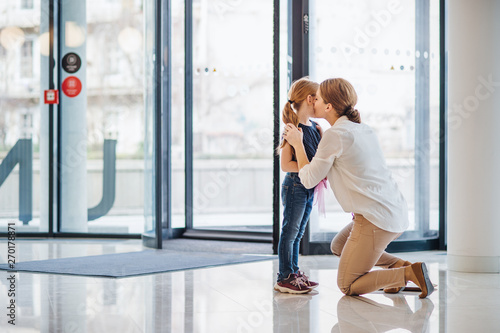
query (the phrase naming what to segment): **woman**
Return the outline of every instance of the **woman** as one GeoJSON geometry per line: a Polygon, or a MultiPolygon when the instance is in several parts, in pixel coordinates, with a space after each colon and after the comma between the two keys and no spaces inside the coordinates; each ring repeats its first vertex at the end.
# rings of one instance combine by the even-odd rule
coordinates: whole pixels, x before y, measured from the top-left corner
{"type": "Polygon", "coordinates": [[[340,258],[338,276],[338,286],[345,295],[358,295],[371,292],[382,288],[394,288],[398,291],[405,286],[408,281],[414,282],[421,290],[420,299],[432,294],[434,288],[429,278],[425,264],[420,262],[405,266],[406,262],[384,252],[388,244],[401,235],[408,226],[408,215],[406,202],[386,165],[380,146],[374,132],[369,126],[362,124],[358,110],[354,108],[357,102],[357,95],[352,85],[342,78],[327,79],[321,83],[317,93],[314,108],[315,117],[325,119],[333,126],[324,132],[316,153],[311,162],[308,161],[302,142],[302,133],[292,124],[286,124],[284,137],[295,150],[299,170],[299,176],[305,188],[312,188],[327,176],[336,197],[344,211],[353,213],[352,229],[347,239],[339,239],[347,233],[344,229],[332,243],[332,250],[338,248],[340,258]],[[398,268],[369,271],[376,265],[387,265],[390,261],[396,261],[391,265],[398,268]]]}

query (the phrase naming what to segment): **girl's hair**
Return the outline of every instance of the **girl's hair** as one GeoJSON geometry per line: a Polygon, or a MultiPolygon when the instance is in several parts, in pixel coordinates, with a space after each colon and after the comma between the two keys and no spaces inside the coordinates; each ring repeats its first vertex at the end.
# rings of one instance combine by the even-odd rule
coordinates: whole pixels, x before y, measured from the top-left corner
{"type": "MultiPolygon", "coordinates": [[[[285,124],[291,123],[297,127],[299,123],[299,119],[297,113],[303,103],[309,95],[315,96],[319,86],[319,84],[315,82],[308,79],[308,77],[303,77],[293,82],[289,90],[288,95],[288,100],[285,105],[282,111],[282,119],[285,124]]],[[[283,140],[277,149],[277,153],[279,153],[279,150],[283,148],[285,144],[285,140],[283,140]]]]}
{"type": "Polygon", "coordinates": [[[340,78],[334,78],[332,79],[328,79],[322,82],[319,88],[321,96],[326,104],[330,103],[339,116],[347,116],[350,121],[357,123],[361,123],[360,115],[358,110],[353,107],[357,104],[357,95],[354,88],[347,80],[340,78]]]}

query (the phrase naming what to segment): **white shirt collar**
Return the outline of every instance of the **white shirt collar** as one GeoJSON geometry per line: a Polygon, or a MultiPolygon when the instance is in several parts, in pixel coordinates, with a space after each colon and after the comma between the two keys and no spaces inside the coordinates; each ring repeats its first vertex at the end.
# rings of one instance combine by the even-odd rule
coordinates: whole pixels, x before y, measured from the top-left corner
{"type": "Polygon", "coordinates": [[[333,126],[336,126],[346,121],[350,121],[347,116],[344,115],[339,118],[337,120],[334,124],[333,126]]]}

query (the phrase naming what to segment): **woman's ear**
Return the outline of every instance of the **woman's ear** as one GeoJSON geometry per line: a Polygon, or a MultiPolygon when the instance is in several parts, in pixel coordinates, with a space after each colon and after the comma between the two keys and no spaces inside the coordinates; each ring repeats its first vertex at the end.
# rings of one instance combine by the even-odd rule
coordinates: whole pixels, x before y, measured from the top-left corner
{"type": "Polygon", "coordinates": [[[330,112],[333,108],[333,106],[329,103],[328,103],[325,109],[325,112],[330,112]]]}

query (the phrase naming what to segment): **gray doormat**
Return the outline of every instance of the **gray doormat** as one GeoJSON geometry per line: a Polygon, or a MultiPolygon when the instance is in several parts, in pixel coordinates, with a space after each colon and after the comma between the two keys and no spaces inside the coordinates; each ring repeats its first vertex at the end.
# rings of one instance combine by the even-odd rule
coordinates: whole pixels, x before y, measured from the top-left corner
{"type": "Polygon", "coordinates": [[[269,243],[226,241],[209,240],[193,239],[180,238],[176,239],[163,240],[163,249],[169,250],[180,251],[198,252],[221,253],[244,254],[273,254],[273,245],[269,243]]]}
{"type": "MultiPolygon", "coordinates": [[[[167,272],[221,265],[244,263],[264,260],[275,259],[277,256],[265,255],[250,255],[227,253],[193,252],[182,252],[167,250],[148,250],[144,251],[93,256],[31,261],[16,263],[15,267],[15,271],[21,272],[60,274],[100,277],[110,277],[117,278],[167,272]]],[[[9,270],[8,264],[0,264],[0,270],[9,270]]]]}

